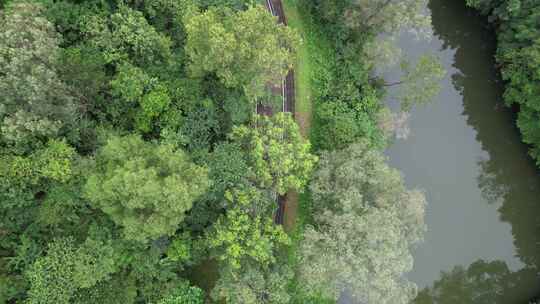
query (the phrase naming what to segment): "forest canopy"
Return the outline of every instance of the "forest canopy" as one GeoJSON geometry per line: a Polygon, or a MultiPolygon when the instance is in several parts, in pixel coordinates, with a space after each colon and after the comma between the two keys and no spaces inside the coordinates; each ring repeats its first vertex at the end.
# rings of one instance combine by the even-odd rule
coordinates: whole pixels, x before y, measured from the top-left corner
{"type": "MultiPolygon", "coordinates": [[[[424,198],[420,192],[405,189],[398,172],[388,167],[380,153],[391,138],[379,127],[386,107],[380,101],[386,84],[372,77],[376,58],[365,56],[379,34],[395,33],[410,25],[420,30],[429,20],[420,10],[424,0],[407,1],[408,6],[397,5],[395,1],[295,1],[307,30],[302,32],[282,23],[265,8],[264,1],[244,0],[40,1],[0,1],[0,303],[66,304],[71,303],[126,303],[191,304],[214,303],[256,304],[335,303],[340,294],[354,287],[354,297],[370,303],[402,303],[415,295],[415,285],[401,279],[412,263],[409,249],[422,239],[424,198]],[[311,131],[298,125],[296,113],[276,113],[276,103],[283,101],[282,81],[303,59],[315,63],[316,70],[305,76],[312,91],[313,123],[311,131]],[[298,193],[302,194],[296,228],[286,230],[276,212],[279,203],[298,193]],[[312,50],[305,58],[298,58],[302,46],[312,50]],[[376,272],[367,271],[370,264],[379,266],[376,272]],[[258,106],[273,110],[259,114],[258,106]],[[200,274],[215,274],[200,281],[200,274]]],[[[442,72],[433,60],[410,68],[405,81],[434,93],[435,82],[414,82],[425,70],[441,76],[442,72]]]]}

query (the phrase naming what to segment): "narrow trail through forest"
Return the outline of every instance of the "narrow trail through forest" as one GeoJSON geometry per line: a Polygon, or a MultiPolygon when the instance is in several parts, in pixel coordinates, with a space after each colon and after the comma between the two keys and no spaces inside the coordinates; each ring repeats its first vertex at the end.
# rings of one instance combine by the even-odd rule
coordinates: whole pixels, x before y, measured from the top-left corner
{"type": "MultiPolygon", "coordinates": [[[[270,89],[278,89],[281,91],[282,101],[282,112],[290,113],[295,117],[295,89],[294,72],[292,69],[286,76],[280,87],[270,89]]],[[[290,216],[286,216],[288,210],[296,210],[296,199],[292,201],[288,200],[289,194],[286,195],[277,197],[277,207],[274,218],[275,224],[283,225],[286,217],[290,220],[290,216]],[[293,203],[295,206],[291,206],[293,203]]],[[[287,26],[287,23],[281,0],[266,0],[266,7],[272,15],[278,17],[278,22],[287,26]]],[[[273,115],[273,109],[269,106],[261,104],[257,104],[257,114],[264,115],[273,115]]]]}

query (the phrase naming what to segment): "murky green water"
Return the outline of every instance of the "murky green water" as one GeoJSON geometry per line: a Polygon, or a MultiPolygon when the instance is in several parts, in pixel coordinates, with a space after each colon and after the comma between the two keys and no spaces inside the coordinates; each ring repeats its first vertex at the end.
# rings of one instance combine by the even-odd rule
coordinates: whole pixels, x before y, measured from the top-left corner
{"type": "Polygon", "coordinates": [[[433,20],[434,39],[429,42],[418,42],[406,35],[399,42],[404,51],[414,57],[429,51],[439,55],[449,73],[443,83],[443,90],[433,103],[425,107],[413,110],[410,119],[411,136],[406,140],[398,140],[387,151],[391,164],[403,172],[407,185],[424,189],[429,202],[426,215],[428,230],[425,241],[415,251],[415,268],[408,276],[422,288],[430,288],[421,292],[416,303],[481,304],[526,304],[532,297],[540,294],[539,268],[540,264],[540,173],[527,155],[527,148],[522,144],[510,110],[501,105],[502,87],[494,67],[494,34],[487,29],[485,20],[466,8],[463,0],[432,0],[429,5],[433,20]]]}

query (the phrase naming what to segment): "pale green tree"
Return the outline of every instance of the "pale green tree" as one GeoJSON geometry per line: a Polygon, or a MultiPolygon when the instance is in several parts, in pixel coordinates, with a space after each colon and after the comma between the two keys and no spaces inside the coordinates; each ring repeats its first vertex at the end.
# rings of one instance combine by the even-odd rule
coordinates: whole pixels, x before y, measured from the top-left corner
{"type": "Polygon", "coordinates": [[[398,33],[404,29],[411,31],[415,31],[419,34],[430,35],[431,17],[425,12],[428,0],[353,0],[352,3],[345,12],[345,22],[351,27],[377,34],[388,34],[393,35],[398,33]]]}
{"type": "Polygon", "coordinates": [[[0,140],[19,147],[18,151],[26,152],[44,139],[58,137],[76,118],[76,108],[74,100],[74,92],[60,80],[57,71],[59,61],[61,36],[55,31],[54,26],[42,14],[42,7],[36,4],[17,2],[7,7],[0,15],[0,81],[0,140]]]}
{"type": "Polygon", "coordinates": [[[404,274],[412,269],[413,260],[410,251],[411,247],[422,239],[425,230],[424,217],[425,198],[420,191],[407,191],[398,172],[388,167],[383,156],[378,152],[370,149],[366,143],[361,142],[341,151],[323,154],[320,165],[311,186],[315,208],[315,227],[308,227],[304,233],[304,238],[299,249],[300,261],[300,277],[309,292],[320,292],[325,296],[337,299],[341,293],[347,290],[351,292],[354,298],[362,303],[375,304],[393,303],[405,304],[415,297],[416,290],[415,285],[403,278],[404,274]]]}
{"type": "Polygon", "coordinates": [[[318,168],[314,174],[310,187],[316,209],[322,212],[325,208],[340,212],[351,209],[358,213],[371,207],[388,207],[398,202],[405,189],[399,171],[391,168],[385,163],[385,157],[378,151],[370,148],[367,141],[361,141],[342,150],[322,153],[318,168]]]}
{"type": "Polygon", "coordinates": [[[247,155],[247,162],[250,167],[249,175],[258,187],[273,190],[283,195],[289,190],[301,190],[307,183],[318,158],[310,153],[310,143],[301,136],[298,126],[290,114],[278,113],[271,117],[263,116],[255,116],[254,126],[240,126],[233,129],[230,138],[241,145],[247,155]]]}
{"type": "Polygon", "coordinates": [[[353,0],[354,4],[349,7],[345,14],[346,23],[353,28],[369,32],[378,37],[368,40],[363,46],[363,56],[372,67],[381,70],[400,62],[403,75],[399,81],[391,83],[385,83],[384,86],[400,85],[399,99],[402,105],[402,110],[407,111],[415,104],[425,105],[436,96],[440,90],[440,82],[446,73],[438,58],[432,55],[424,55],[420,57],[417,63],[413,65],[410,61],[402,59],[402,51],[396,44],[396,40],[403,31],[412,32],[419,38],[430,39],[432,34],[430,17],[426,12],[427,0],[353,0]]]}
{"type": "Polygon", "coordinates": [[[321,292],[326,296],[337,299],[343,291],[351,291],[353,297],[361,303],[374,304],[406,304],[413,299],[416,293],[415,285],[403,278],[404,274],[412,269],[413,260],[407,239],[407,231],[400,220],[399,211],[394,208],[388,209],[371,208],[361,216],[354,213],[347,213],[340,215],[327,212],[320,215],[320,231],[310,227],[306,229],[300,250],[301,264],[300,276],[307,289],[312,292],[321,292]]]}
{"type": "Polygon", "coordinates": [[[35,151],[27,157],[10,155],[1,157],[0,168],[0,177],[2,184],[13,188],[30,186],[34,186],[40,183],[65,182],[71,178],[73,169],[73,162],[76,153],[74,148],[68,145],[65,141],[55,140],[50,140],[43,148],[35,151]]]}
{"type": "Polygon", "coordinates": [[[185,29],[187,33],[186,52],[190,59],[190,67],[194,75],[204,75],[204,73],[215,73],[226,86],[243,88],[250,101],[264,95],[266,86],[270,84],[279,84],[293,64],[297,48],[300,42],[299,35],[289,27],[278,24],[276,19],[263,6],[254,6],[244,11],[224,13],[212,8],[204,12],[186,19],[185,29]]]}
{"type": "Polygon", "coordinates": [[[290,296],[287,289],[289,281],[293,278],[293,272],[289,269],[287,265],[276,265],[269,268],[262,267],[248,263],[244,265],[240,271],[232,271],[229,269],[222,269],[220,272],[220,277],[212,291],[212,298],[215,300],[224,300],[228,303],[247,304],[285,304],[290,302],[290,296]]]}
{"type": "Polygon", "coordinates": [[[390,86],[399,85],[399,98],[403,112],[404,111],[409,111],[413,105],[424,105],[432,101],[440,91],[441,87],[441,81],[446,74],[446,71],[437,57],[433,55],[422,55],[414,65],[410,62],[406,60],[401,63],[402,77],[398,82],[385,84],[385,86],[390,86]]]}
{"type": "Polygon", "coordinates": [[[185,217],[185,212],[191,209],[195,199],[205,192],[209,185],[206,169],[197,166],[191,162],[186,154],[168,145],[161,145],[143,141],[139,136],[132,135],[123,137],[111,136],[97,154],[96,159],[96,169],[88,178],[85,188],[85,195],[92,204],[110,216],[113,221],[124,229],[125,237],[129,239],[144,241],[157,238],[165,235],[172,235],[185,217]]]}

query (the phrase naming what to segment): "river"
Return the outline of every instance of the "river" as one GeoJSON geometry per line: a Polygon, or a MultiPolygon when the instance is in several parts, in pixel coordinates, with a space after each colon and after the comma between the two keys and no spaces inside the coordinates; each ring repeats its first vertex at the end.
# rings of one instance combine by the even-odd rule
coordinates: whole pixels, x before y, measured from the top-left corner
{"type": "MultiPolygon", "coordinates": [[[[464,0],[431,0],[428,7],[432,14],[434,37],[431,41],[417,41],[405,33],[398,43],[405,53],[414,58],[427,51],[439,56],[448,73],[442,84],[442,91],[431,104],[412,110],[409,123],[410,135],[406,140],[396,140],[387,150],[388,162],[403,173],[407,187],[424,189],[429,203],[426,212],[427,231],[425,241],[414,250],[415,267],[407,277],[419,286],[420,294],[416,302],[420,304],[437,303],[460,304],[527,304],[530,299],[540,293],[538,270],[540,265],[540,175],[534,163],[527,155],[527,147],[521,143],[511,110],[503,106],[501,81],[494,67],[495,34],[487,28],[485,19],[465,7],[464,0]]],[[[384,76],[395,80],[397,71],[391,71],[384,76]]],[[[392,104],[394,92],[390,92],[388,99],[392,104]]]]}

